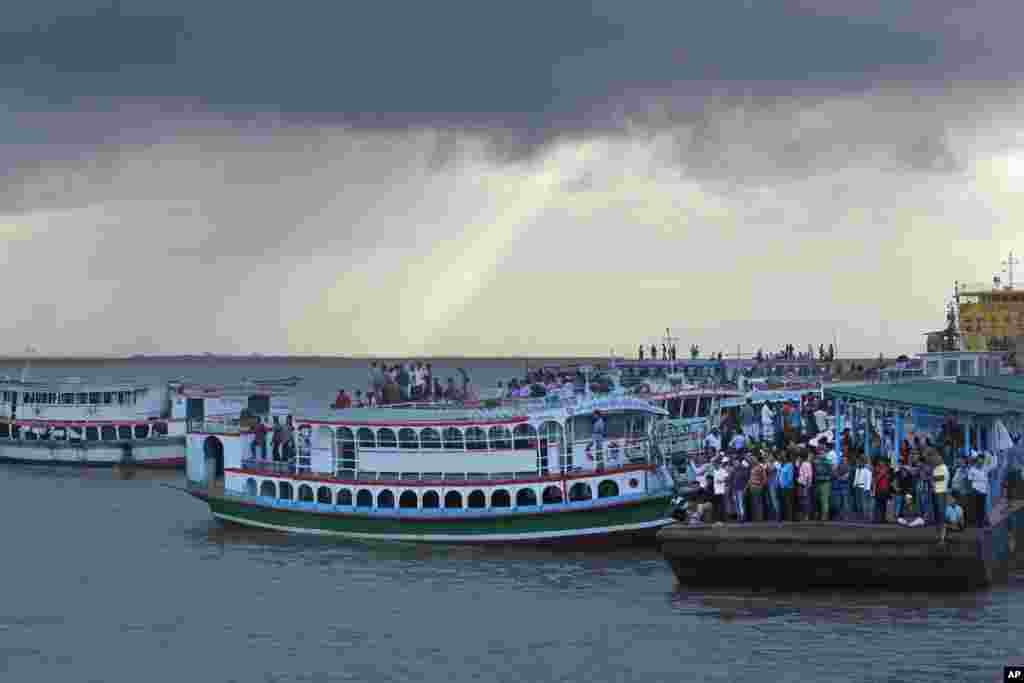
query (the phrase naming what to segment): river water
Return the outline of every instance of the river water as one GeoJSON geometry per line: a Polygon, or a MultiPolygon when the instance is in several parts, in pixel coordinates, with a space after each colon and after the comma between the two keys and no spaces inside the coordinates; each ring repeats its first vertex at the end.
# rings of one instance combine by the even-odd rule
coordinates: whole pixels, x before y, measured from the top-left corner
{"type": "MultiPolygon", "coordinates": [[[[1000,680],[1003,665],[1024,663],[1024,646],[1017,629],[1024,621],[1024,572],[1013,575],[1008,585],[987,591],[955,596],[872,592],[758,593],[742,590],[689,590],[679,586],[655,549],[573,552],[528,549],[425,547],[308,539],[220,526],[202,503],[166,486],[184,483],[181,473],[0,465],[0,522],[4,531],[0,596],[0,681],[212,681],[672,681],[869,681],[1000,680]]],[[[340,378],[361,384],[366,371],[353,367],[316,372],[315,398],[332,396],[340,378]]],[[[236,375],[307,374],[234,367],[210,381],[228,381],[236,375]]],[[[33,374],[95,374],[95,369],[33,368],[33,374]]],[[[474,376],[511,377],[513,368],[473,368],[474,376]]],[[[140,368],[103,368],[109,376],[141,375],[140,368]]]]}

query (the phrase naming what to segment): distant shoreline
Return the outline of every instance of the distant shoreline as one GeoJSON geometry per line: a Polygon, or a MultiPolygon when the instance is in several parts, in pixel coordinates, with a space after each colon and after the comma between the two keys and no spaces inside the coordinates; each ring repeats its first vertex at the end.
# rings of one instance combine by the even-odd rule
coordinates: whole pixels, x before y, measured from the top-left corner
{"type": "MultiPolygon", "coordinates": [[[[105,356],[98,355],[62,356],[38,356],[19,355],[15,356],[0,356],[0,364],[21,364],[25,363],[53,365],[71,365],[85,363],[125,364],[148,363],[236,363],[259,364],[351,364],[381,362],[419,361],[437,363],[528,363],[533,362],[556,363],[603,363],[609,360],[608,356],[379,356],[275,355],[185,355],[163,356],[159,355],[105,356]]],[[[837,357],[834,362],[874,363],[878,361],[877,356],[873,358],[859,357],[837,357]]],[[[885,356],[886,361],[894,361],[898,356],[885,356]]],[[[633,360],[633,357],[624,358],[620,357],[616,360],[633,360]]],[[[677,362],[684,362],[687,358],[679,358],[677,362]]],[[[723,360],[731,360],[726,355],[723,360]]],[[[750,360],[747,355],[742,360],[750,360]]],[[[706,357],[698,360],[711,360],[706,357]]]]}

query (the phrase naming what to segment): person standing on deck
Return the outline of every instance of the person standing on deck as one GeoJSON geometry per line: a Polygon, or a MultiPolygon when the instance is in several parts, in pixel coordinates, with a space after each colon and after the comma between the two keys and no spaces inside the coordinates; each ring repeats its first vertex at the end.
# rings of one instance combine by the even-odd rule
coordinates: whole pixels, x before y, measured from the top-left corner
{"type": "Polygon", "coordinates": [[[643,345],[640,345],[638,351],[638,358],[639,362],[644,360],[644,349],[643,345]]]}
{"type": "Polygon", "coordinates": [[[765,464],[765,468],[767,480],[768,499],[770,504],[770,515],[773,521],[779,522],[782,521],[783,514],[780,491],[779,471],[780,463],[777,459],[774,451],[770,451],[765,464]]]}
{"type": "Polygon", "coordinates": [[[267,428],[261,419],[257,417],[253,432],[254,435],[251,447],[252,458],[257,458],[262,461],[266,461],[267,451],[266,442],[267,428]]]}
{"type": "Polygon", "coordinates": [[[749,486],[751,505],[751,516],[753,522],[764,522],[764,516],[765,490],[768,483],[766,468],[761,457],[753,456],[754,463],[750,470],[750,475],[749,486]]]}
{"type": "Polygon", "coordinates": [[[741,431],[753,435],[755,434],[755,414],[753,405],[751,399],[748,398],[745,403],[741,406],[739,413],[740,418],[739,425],[741,431]]]}
{"type": "Polygon", "coordinates": [[[986,509],[986,504],[990,491],[989,479],[988,474],[992,465],[981,462],[977,451],[972,450],[970,454],[970,462],[968,470],[968,476],[971,485],[973,518],[977,527],[981,528],[989,526],[986,509]]]}
{"type": "Polygon", "coordinates": [[[889,466],[880,456],[876,461],[876,463],[873,474],[874,495],[875,503],[874,520],[876,523],[883,524],[887,523],[887,506],[890,495],[890,482],[891,472],[889,466]]]}
{"type": "Polygon", "coordinates": [[[931,458],[933,467],[932,472],[932,499],[934,510],[934,518],[939,531],[938,541],[940,545],[945,543],[946,527],[945,521],[946,499],[948,476],[948,470],[937,450],[932,449],[931,458]]]}
{"type": "Polygon", "coordinates": [[[791,454],[787,453],[782,456],[782,462],[778,472],[779,485],[782,501],[780,521],[796,521],[796,503],[795,468],[792,462],[792,458],[791,454]]]}
{"type": "Polygon", "coordinates": [[[804,453],[798,456],[797,461],[797,481],[799,488],[800,507],[801,511],[800,516],[800,521],[811,521],[813,518],[813,496],[812,492],[813,474],[813,469],[811,465],[809,454],[804,453]]]}
{"type": "Polygon", "coordinates": [[[371,363],[370,374],[370,389],[374,396],[377,403],[381,403],[385,376],[382,368],[378,368],[378,363],[375,361],[371,363]]]}
{"type": "Polygon", "coordinates": [[[774,431],[773,429],[775,414],[769,402],[765,401],[762,406],[761,413],[761,436],[760,440],[763,442],[768,442],[774,439],[774,431]]]}
{"type": "Polygon", "coordinates": [[[294,426],[292,416],[288,414],[285,425],[282,431],[282,455],[285,461],[291,461],[294,457],[295,452],[294,435],[294,426]]]}
{"type": "Polygon", "coordinates": [[[274,415],[273,420],[272,443],[272,460],[276,462],[281,461],[281,449],[283,441],[283,429],[278,417],[274,415]]]}
{"type": "Polygon", "coordinates": [[[860,455],[858,459],[859,463],[855,475],[855,491],[858,503],[857,505],[862,521],[871,523],[874,511],[873,492],[873,473],[866,456],[860,455]]]}
{"type": "Polygon", "coordinates": [[[607,428],[606,423],[599,410],[594,410],[592,418],[592,439],[593,457],[596,464],[603,464],[601,458],[604,443],[607,433],[607,428]]]}
{"type": "Polygon", "coordinates": [[[818,445],[818,454],[814,466],[814,472],[816,496],[820,521],[829,521],[831,502],[833,467],[829,461],[823,447],[818,445]]]}
{"type": "Polygon", "coordinates": [[[722,522],[726,522],[726,508],[725,503],[730,475],[727,458],[719,457],[718,461],[713,470],[713,506],[715,521],[722,522]]]}

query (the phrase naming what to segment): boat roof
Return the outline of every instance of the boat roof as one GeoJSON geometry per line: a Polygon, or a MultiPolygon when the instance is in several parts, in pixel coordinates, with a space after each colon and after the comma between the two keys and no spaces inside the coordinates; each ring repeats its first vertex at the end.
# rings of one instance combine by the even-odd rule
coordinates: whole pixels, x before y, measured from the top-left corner
{"type": "Polygon", "coordinates": [[[288,377],[284,378],[260,379],[247,379],[237,383],[227,384],[202,383],[182,380],[171,382],[170,386],[180,394],[190,397],[201,398],[212,398],[230,396],[250,396],[256,394],[277,395],[288,394],[302,381],[302,377],[288,377]]]}
{"type": "Polygon", "coordinates": [[[132,391],[140,389],[147,389],[157,386],[162,386],[162,382],[151,379],[116,379],[69,377],[46,379],[30,379],[22,380],[18,378],[6,377],[0,377],[0,389],[9,390],[66,392],[98,392],[132,391]]]}
{"type": "Polygon", "coordinates": [[[966,414],[978,416],[998,416],[1015,413],[1024,415],[1024,394],[1008,389],[930,379],[893,383],[830,386],[825,388],[826,395],[831,397],[876,404],[883,404],[922,408],[948,414],[966,414]]]}

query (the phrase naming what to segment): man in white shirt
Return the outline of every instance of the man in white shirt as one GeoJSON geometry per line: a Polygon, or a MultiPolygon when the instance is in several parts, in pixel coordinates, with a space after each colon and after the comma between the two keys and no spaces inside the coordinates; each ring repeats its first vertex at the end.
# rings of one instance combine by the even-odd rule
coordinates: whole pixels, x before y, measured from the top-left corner
{"type": "Polygon", "coordinates": [[[744,434],[742,428],[733,438],[730,447],[734,450],[739,451],[743,450],[746,446],[746,438],[744,434]]]}
{"type": "Polygon", "coordinates": [[[775,414],[769,402],[765,401],[761,410],[761,441],[770,441],[774,435],[773,422],[775,414]]]}
{"type": "Polygon", "coordinates": [[[971,450],[967,475],[971,488],[973,508],[973,518],[979,528],[988,526],[986,505],[990,490],[989,474],[996,466],[995,456],[980,458],[978,452],[971,450]]]}

